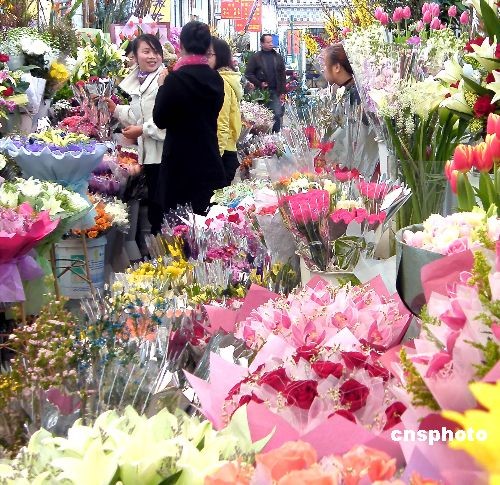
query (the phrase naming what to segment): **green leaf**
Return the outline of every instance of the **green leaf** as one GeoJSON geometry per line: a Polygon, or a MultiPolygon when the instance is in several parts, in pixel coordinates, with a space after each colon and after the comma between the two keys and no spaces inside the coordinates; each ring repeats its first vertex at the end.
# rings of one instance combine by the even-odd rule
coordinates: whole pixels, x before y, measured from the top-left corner
{"type": "Polygon", "coordinates": [[[182,473],[182,470],[181,470],[171,475],[161,482],[160,483],[159,485],[173,485],[175,484],[182,473]]]}
{"type": "Polygon", "coordinates": [[[465,76],[462,76],[465,84],[474,92],[478,94],[479,95],[491,95],[491,92],[486,88],[477,83],[471,79],[465,76]]]}
{"type": "Polygon", "coordinates": [[[474,195],[469,181],[466,174],[460,172],[457,176],[457,192],[458,206],[461,211],[471,211],[474,206],[474,195]]]}
{"type": "Polygon", "coordinates": [[[69,12],[65,15],[67,18],[72,19],[76,11],[83,2],[83,0],[77,0],[72,7],[69,12]]]}
{"type": "Polygon", "coordinates": [[[484,26],[487,33],[490,37],[496,37],[498,43],[500,40],[500,20],[494,11],[490,6],[485,0],[480,0],[481,15],[483,19],[484,26]]]}

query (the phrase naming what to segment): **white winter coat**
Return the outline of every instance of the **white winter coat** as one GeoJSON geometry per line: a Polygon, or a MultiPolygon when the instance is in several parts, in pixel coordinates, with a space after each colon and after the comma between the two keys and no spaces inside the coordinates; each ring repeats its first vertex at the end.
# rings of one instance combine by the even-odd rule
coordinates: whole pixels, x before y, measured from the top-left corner
{"type": "Polygon", "coordinates": [[[123,126],[138,125],[143,127],[143,135],[138,139],[139,151],[139,162],[142,164],[159,164],[161,160],[164,138],[165,140],[166,130],[157,128],[153,121],[152,114],[158,89],[158,77],[164,66],[160,66],[155,72],[150,73],[141,86],[137,77],[138,67],[134,68],[131,72],[120,84],[120,88],[130,95],[132,99],[129,105],[117,105],[113,116],[118,119],[123,126]]]}

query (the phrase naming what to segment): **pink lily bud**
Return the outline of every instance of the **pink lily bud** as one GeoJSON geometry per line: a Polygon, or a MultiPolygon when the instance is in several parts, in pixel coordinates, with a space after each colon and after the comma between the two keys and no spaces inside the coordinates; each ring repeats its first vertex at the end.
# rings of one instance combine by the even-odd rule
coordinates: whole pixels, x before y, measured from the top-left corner
{"type": "Polygon", "coordinates": [[[406,20],[410,19],[411,15],[411,10],[409,6],[405,6],[403,9],[403,18],[406,20]]]}
{"type": "Polygon", "coordinates": [[[416,25],[416,30],[417,32],[421,32],[424,29],[425,25],[423,21],[421,20],[419,20],[416,25]]]}
{"type": "Polygon", "coordinates": [[[456,5],[452,5],[448,10],[448,13],[449,17],[456,17],[457,13],[457,9],[456,5]]]}
{"type": "Polygon", "coordinates": [[[460,24],[464,25],[469,24],[469,15],[468,11],[464,11],[461,15],[459,20],[460,22],[460,24]]]}
{"type": "Polygon", "coordinates": [[[379,20],[381,24],[385,26],[388,25],[389,21],[389,15],[385,12],[384,11],[381,15],[379,20]]]}
{"type": "Polygon", "coordinates": [[[434,17],[431,22],[430,24],[430,28],[433,30],[440,30],[441,26],[441,23],[438,17],[434,17]]]}
{"type": "Polygon", "coordinates": [[[432,19],[432,15],[430,11],[431,10],[427,10],[423,15],[423,19],[422,19],[425,24],[429,24],[430,23],[432,19]]]}
{"type": "Polygon", "coordinates": [[[439,4],[435,3],[432,3],[431,6],[431,13],[433,16],[434,17],[438,17],[440,13],[440,8],[439,4]]]}
{"type": "Polygon", "coordinates": [[[402,7],[397,7],[394,11],[392,16],[392,20],[396,23],[398,23],[402,21],[403,19],[403,11],[402,7]]]}

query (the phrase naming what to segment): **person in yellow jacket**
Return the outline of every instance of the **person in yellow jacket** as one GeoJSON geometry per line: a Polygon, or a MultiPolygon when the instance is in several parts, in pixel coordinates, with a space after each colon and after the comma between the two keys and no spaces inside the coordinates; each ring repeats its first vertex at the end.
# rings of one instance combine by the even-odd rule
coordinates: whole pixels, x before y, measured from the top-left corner
{"type": "Polygon", "coordinates": [[[226,180],[228,185],[230,185],[235,176],[236,171],[239,166],[237,154],[236,144],[240,136],[242,125],[241,119],[240,104],[243,94],[243,90],[241,84],[241,75],[233,66],[232,54],[229,45],[223,40],[213,36],[212,44],[207,53],[208,61],[211,68],[217,70],[221,76],[224,82],[224,102],[218,117],[218,139],[219,149],[226,174],[226,180]]]}

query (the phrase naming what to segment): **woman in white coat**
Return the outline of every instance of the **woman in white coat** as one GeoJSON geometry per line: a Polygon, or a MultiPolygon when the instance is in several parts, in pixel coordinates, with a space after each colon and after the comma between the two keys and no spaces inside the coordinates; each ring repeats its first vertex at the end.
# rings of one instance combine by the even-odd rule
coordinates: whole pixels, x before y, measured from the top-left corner
{"type": "Polygon", "coordinates": [[[160,227],[162,220],[162,212],[155,199],[159,170],[166,131],[157,127],[153,121],[153,109],[158,89],[158,78],[163,68],[163,50],[160,42],[154,35],[144,34],[134,39],[133,53],[137,63],[134,69],[130,73],[120,84],[120,88],[132,97],[129,105],[117,105],[111,100],[107,100],[109,109],[115,118],[119,120],[123,127],[122,133],[127,139],[137,140],[139,148],[139,162],[143,165],[148,191],[148,218],[152,227],[160,227]]]}

